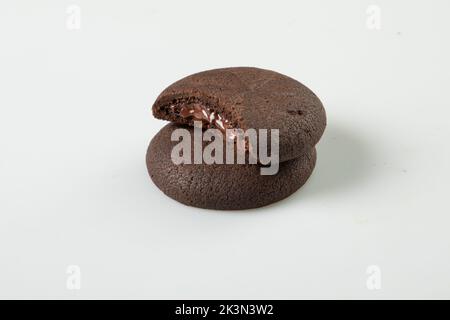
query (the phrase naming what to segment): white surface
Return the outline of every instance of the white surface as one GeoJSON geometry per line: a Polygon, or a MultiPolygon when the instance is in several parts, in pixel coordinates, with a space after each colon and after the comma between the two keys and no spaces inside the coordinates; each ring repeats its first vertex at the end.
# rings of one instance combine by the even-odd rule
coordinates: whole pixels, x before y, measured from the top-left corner
{"type": "Polygon", "coordinates": [[[450,236],[449,175],[450,102],[448,88],[450,82],[449,1],[202,1],[22,1],[0,3],[0,298],[450,298],[450,236]],[[150,181],[143,159],[150,139],[165,123],[151,117],[150,107],[159,92],[174,81],[193,72],[225,66],[256,66],[275,70],[298,79],[317,93],[326,107],[329,125],[318,147],[318,163],[312,178],[300,191],[284,201],[265,208],[244,212],[217,212],[186,207],[164,196],[150,181]],[[81,7],[81,30],[66,29],[66,9],[71,3],[81,7]],[[66,269],[70,264],[81,267],[81,290],[66,289],[66,269]],[[366,9],[373,3],[381,9],[381,30],[370,30],[366,25],[366,9]],[[381,270],[381,290],[368,290],[366,268],[376,264],[381,270]]]}

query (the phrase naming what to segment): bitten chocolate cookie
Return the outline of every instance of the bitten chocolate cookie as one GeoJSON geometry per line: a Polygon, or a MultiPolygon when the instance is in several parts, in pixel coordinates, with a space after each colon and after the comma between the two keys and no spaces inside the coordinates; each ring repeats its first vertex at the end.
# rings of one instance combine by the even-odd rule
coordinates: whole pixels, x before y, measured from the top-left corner
{"type": "Polygon", "coordinates": [[[279,160],[284,161],[296,158],[313,148],[322,135],[326,125],[326,115],[322,104],[318,97],[310,90],[299,82],[282,74],[272,71],[248,67],[238,67],[212,70],[202,72],[188,76],[172,84],[161,93],[152,107],[153,113],[156,118],[172,121],[181,124],[187,124],[192,125],[194,120],[202,121],[206,127],[213,127],[224,131],[228,128],[253,129],[278,129],[280,134],[279,143],[279,160]]]}
{"type": "Polygon", "coordinates": [[[313,147],[298,158],[280,163],[279,172],[274,175],[260,175],[260,165],[242,164],[183,164],[177,165],[173,163],[171,156],[173,148],[178,142],[171,141],[172,132],[178,128],[188,129],[192,138],[194,128],[170,123],[160,130],[158,134],[152,139],[147,152],[146,161],[149,174],[157,187],[170,197],[186,205],[211,209],[233,210],[255,208],[271,204],[287,197],[293,193],[305,183],[311,174],[315,165],[316,153],[313,147]]]}

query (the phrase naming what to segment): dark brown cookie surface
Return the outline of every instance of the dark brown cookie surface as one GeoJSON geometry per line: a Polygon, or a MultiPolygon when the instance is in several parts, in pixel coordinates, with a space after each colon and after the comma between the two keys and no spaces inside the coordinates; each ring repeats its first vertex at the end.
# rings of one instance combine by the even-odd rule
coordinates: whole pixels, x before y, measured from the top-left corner
{"type": "MultiPolygon", "coordinates": [[[[155,184],[168,196],[186,205],[203,208],[225,210],[237,210],[261,207],[281,200],[292,194],[304,184],[312,173],[315,164],[316,156],[315,149],[311,149],[298,158],[280,163],[279,172],[274,175],[260,175],[260,165],[240,164],[185,164],[177,165],[172,162],[171,156],[172,148],[179,142],[171,142],[171,133],[180,126],[172,123],[165,126],[152,140],[148,148],[146,160],[148,171],[155,184]]],[[[192,133],[193,127],[184,127],[192,133]]]]}
{"type": "Polygon", "coordinates": [[[153,106],[153,114],[157,118],[173,121],[182,124],[192,124],[194,120],[201,120],[206,126],[221,129],[233,128],[250,129],[278,129],[280,134],[279,148],[280,162],[296,158],[314,147],[321,137],[326,125],[326,118],[325,111],[318,97],[310,90],[299,82],[287,76],[268,70],[246,67],[238,67],[210,70],[188,76],[174,83],[163,91],[159,96],[153,106]]]}

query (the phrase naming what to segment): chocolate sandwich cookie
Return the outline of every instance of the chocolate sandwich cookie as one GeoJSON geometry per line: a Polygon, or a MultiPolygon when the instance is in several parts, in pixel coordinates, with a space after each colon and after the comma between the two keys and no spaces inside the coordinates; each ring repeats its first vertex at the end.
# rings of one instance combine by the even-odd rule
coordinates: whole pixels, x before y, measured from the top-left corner
{"type": "Polygon", "coordinates": [[[192,125],[195,120],[202,121],[206,128],[216,128],[224,131],[231,128],[250,129],[279,129],[279,160],[284,161],[303,156],[304,152],[309,152],[319,140],[326,126],[326,115],[322,104],[318,97],[310,90],[299,82],[289,77],[273,71],[248,67],[237,67],[211,70],[202,72],[188,76],[172,84],[161,93],[152,107],[153,113],[156,118],[167,120],[181,124],[192,125]]]}
{"type": "MultiPolygon", "coordinates": [[[[151,178],[158,188],[170,197],[186,205],[203,208],[226,210],[235,210],[261,207],[278,201],[287,197],[293,193],[305,183],[311,174],[315,165],[316,153],[314,148],[307,150],[297,158],[280,163],[277,175],[261,175],[261,165],[252,164],[175,164],[171,156],[174,147],[180,141],[171,141],[172,134],[175,129],[184,128],[190,132],[190,137],[194,136],[192,127],[170,123],[161,129],[157,135],[153,138],[148,148],[146,159],[147,167],[151,178]]],[[[194,142],[190,141],[193,149],[194,142]]]]}

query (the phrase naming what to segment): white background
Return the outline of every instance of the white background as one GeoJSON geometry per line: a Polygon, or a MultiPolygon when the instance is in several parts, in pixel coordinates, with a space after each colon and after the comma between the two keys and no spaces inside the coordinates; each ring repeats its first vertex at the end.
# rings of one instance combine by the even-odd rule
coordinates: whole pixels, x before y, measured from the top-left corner
{"type": "Polygon", "coordinates": [[[43,1],[1,1],[0,6],[0,298],[436,298],[450,298],[450,213],[449,198],[450,78],[450,1],[420,1],[393,0],[316,1],[43,1]],[[300,80],[322,99],[328,113],[328,127],[318,147],[318,164],[308,183],[290,198],[265,208],[239,212],[221,212],[185,207],[162,194],[149,179],[144,160],[148,142],[165,123],[152,117],[150,107],[160,91],[179,78],[201,70],[232,66],[253,66],[276,70],[300,80]],[[81,267],[81,290],[69,290],[66,286],[68,265],[81,267]],[[67,7],[73,3],[81,8],[81,30],[67,28],[67,7]],[[381,269],[381,290],[368,290],[366,269],[373,264],[381,269]],[[381,8],[381,30],[367,28],[367,8],[373,4],[381,8]]]}

